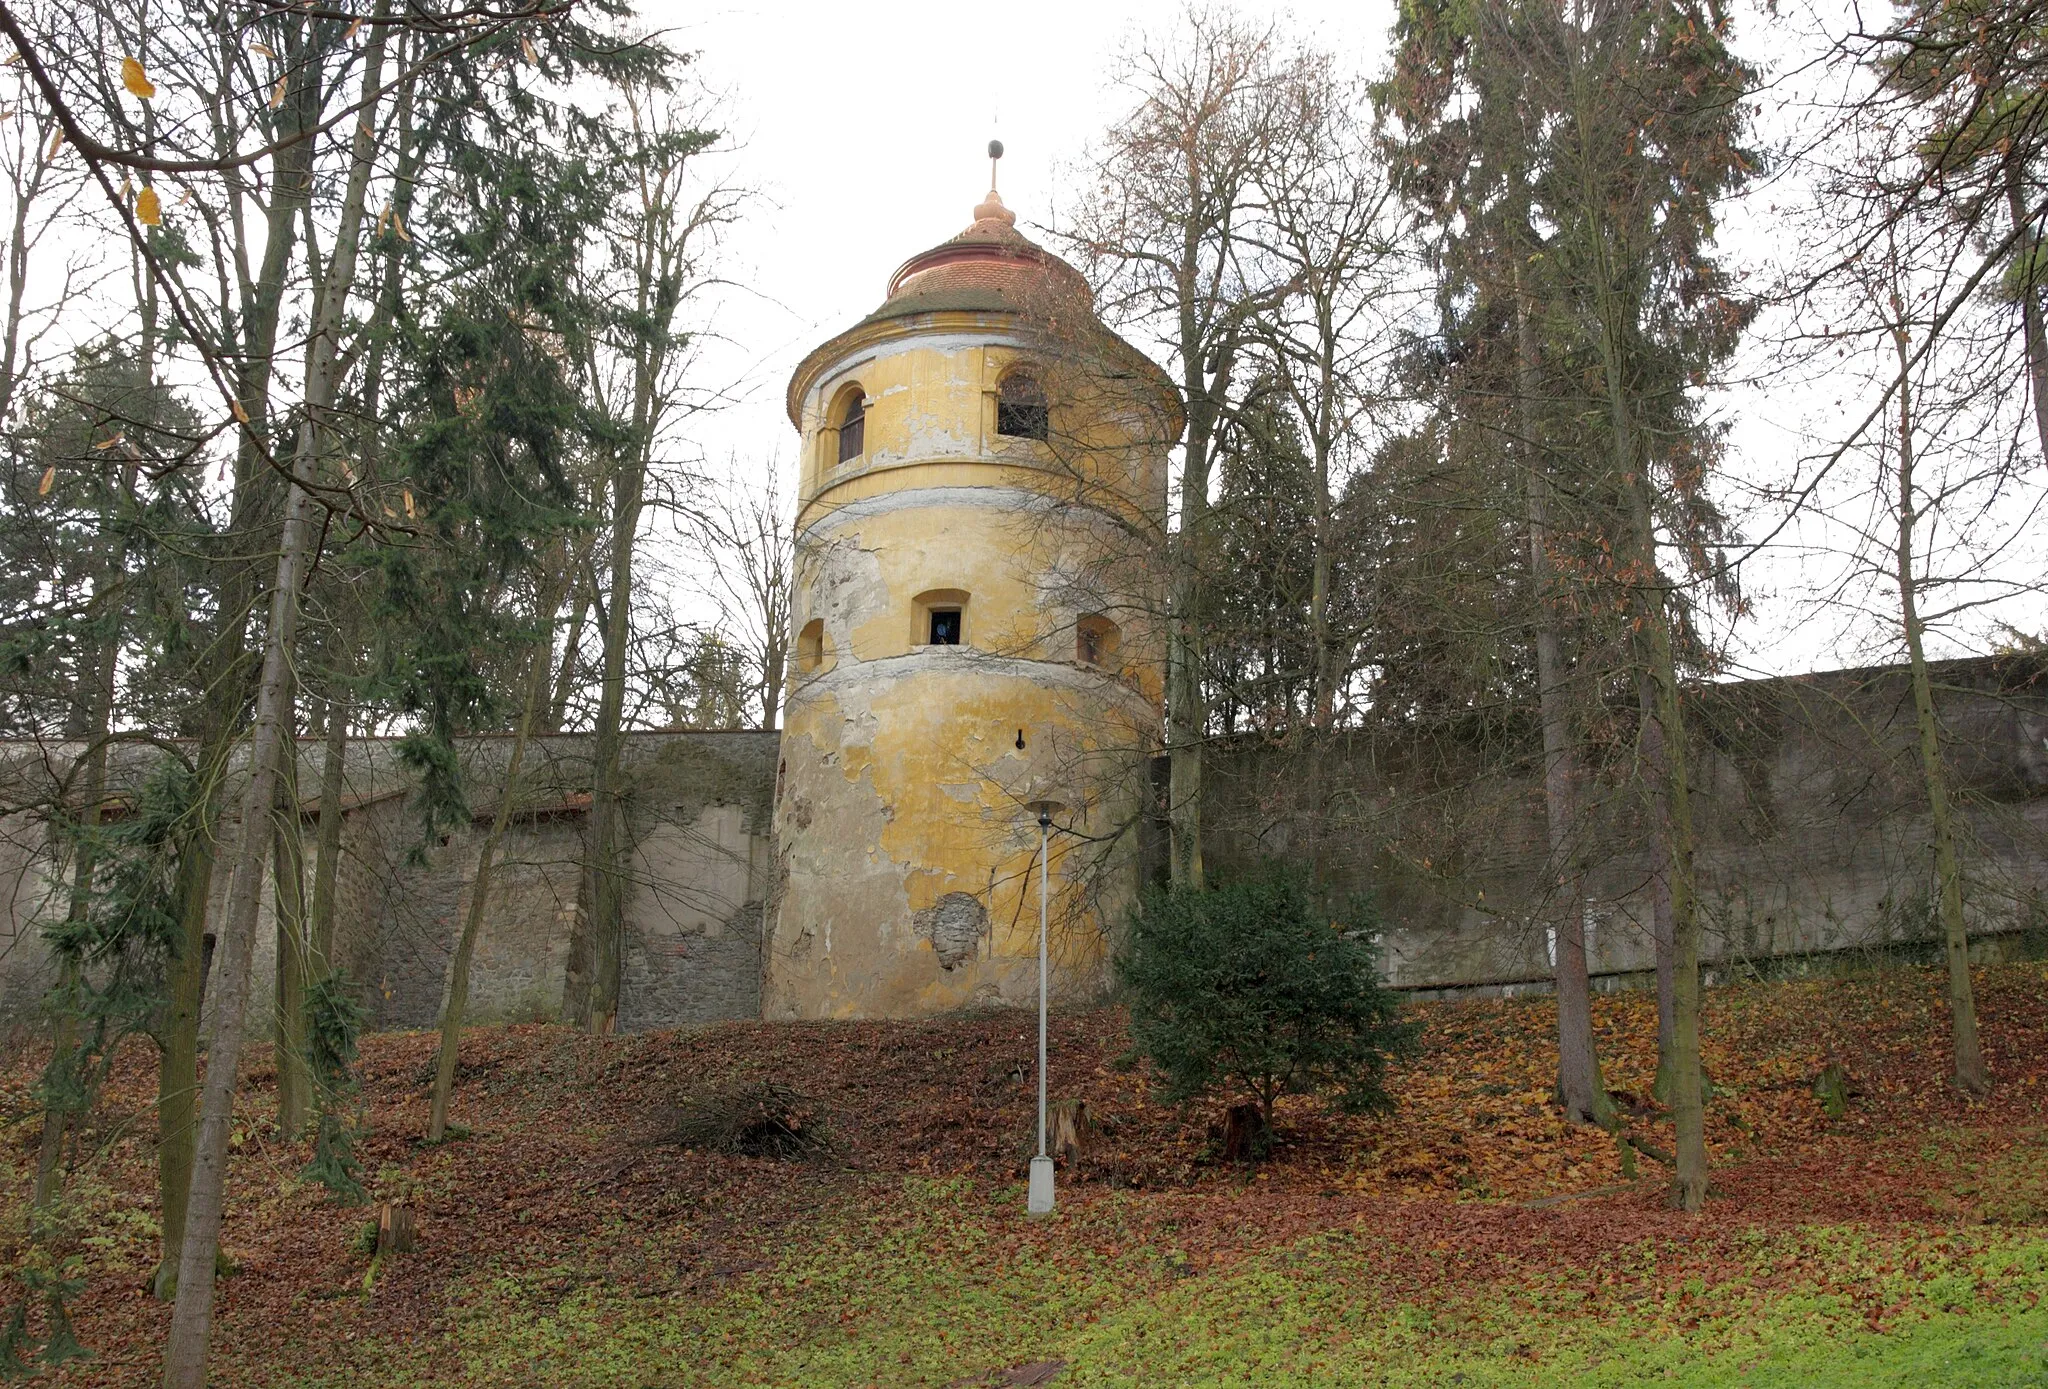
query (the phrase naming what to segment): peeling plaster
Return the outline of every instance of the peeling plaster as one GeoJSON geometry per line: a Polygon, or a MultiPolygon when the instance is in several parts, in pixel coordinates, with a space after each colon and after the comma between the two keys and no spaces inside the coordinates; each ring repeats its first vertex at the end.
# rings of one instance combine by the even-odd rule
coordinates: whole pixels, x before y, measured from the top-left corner
{"type": "Polygon", "coordinates": [[[950,970],[975,956],[989,928],[989,914],[986,906],[979,898],[967,893],[955,891],[941,895],[933,906],[916,912],[914,919],[916,932],[930,944],[942,969],[950,970]]]}
{"type": "MultiPolygon", "coordinates": [[[[1079,828],[1131,822],[1144,780],[1131,774],[1158,743],[1160,638],[1140,620],[1122,625],[1131,679],[1075,664],[1072,632],[1090,563],[1111,528],[1095,508],[1065,505],[1030,470],[1028,450],[983,455],[984,384],[1015,352],[995,334],[897,334],[859,368],[871,401],[864,462],[806,478],[794,599],[796,625],[822,618],[831,658],[794,680],[786,703],[778,907],[768,949],[766,1009],[769,1016],[907,1016],[993,1001],[1028,1002],[1036,993],[1036,834],[1025,804],[1045,796],[1065,802],[1079,828]],[[965,646],[914,647],[913,599],[939,588],[966,593],[965,646]]],[[[1136,891],[1135,843],[1096,864],[1062,850],[1052,858],[1054,993],[1086,998],[1104,984],[1103,911],[1120,911],[1136,891]]],[[[1164,469],[1145,465],[1141,505],[1164,512],[1164,469]]],[[[816,418],[806,416],[805,458],[817,458],[816,418]]]]}

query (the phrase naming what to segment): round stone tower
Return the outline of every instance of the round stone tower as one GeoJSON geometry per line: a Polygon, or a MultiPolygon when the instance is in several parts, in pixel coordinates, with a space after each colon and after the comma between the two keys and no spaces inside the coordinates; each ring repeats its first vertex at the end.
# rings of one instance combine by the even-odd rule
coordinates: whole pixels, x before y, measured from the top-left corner
{"type": "Polygon", "coordinates": [[[776,810],[778,867],[766,937],[764,1012],[771,1017],[907,1016],[1036,997],[1038,802],[1053,802],[1052,943],[1055,995],[1084,998],[1104,985],[1110,934],[1138,889],[1140,839],[1160,725],[1163,636],[1157,556],[1164,526],[1167,452],[1182,426],[1168,380],[1096,320],[1082,276],[1016,231],[1014,217],[992,190],[965,231],[903,264],[876,312],[812,351],[795,371],[786,399],[803,444],[792,612],[796,655],[786,702],[776,810]]]}

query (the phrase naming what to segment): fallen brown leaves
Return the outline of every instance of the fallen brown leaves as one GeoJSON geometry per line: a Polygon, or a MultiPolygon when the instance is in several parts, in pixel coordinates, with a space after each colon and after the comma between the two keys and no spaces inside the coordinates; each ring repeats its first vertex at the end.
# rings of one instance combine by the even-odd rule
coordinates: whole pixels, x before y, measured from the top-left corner
{"type": "MultiPolygon", "coordinates": [[[[1166,1105],[1126,1051],[1121,1015],[1112,1008],[1055,1017],[1052,1093],[1083,1100],[1099,1131],[1077,1169],[1062,1176],[1062,1203],[1086,1203],[1123,1189],[1139,1214],[1102,1240],[1159,1242],[1190,1275],[1323,1231],[1370,1229],[1393,1277],[1416,1285],[1524,1277],[1595,1287],[1618,1276],[1601,1254],[1648,1238],[1665,1242],[1670,1277],[1736,1259],[1742,1233],[1829,1222],[1948,1224],[1999,1218],[1999,1198],[1955,1179],[2042,1123],[2048,1045],[2048,970],[2030,963],[1981,970],[1978,999],[1995,1092],[1982,1101],[1949,1088],[1941,984],[1929,971],[1714,990],[1706,1024],[1715,1201],[1702,1219],[1667,1211],[1654,1164],[1629,1181],[1610,1135],[1563,1123],[1551,1098],[1554,1011],[1546,1000],[1421,1005],[1423,1054],[1394,1078],[1395,1113],[1355,1118],[1302,1098],[1282,1104],[1280,1145],[1270,1162],[1250,1168],[1215,1160],[1209,1130],[1221,1108],[1166,1105]],[[1810,1089],[1814,1074],[1835,1059],[1847,1064],[1859,1095],[1841,1121],[1829,1121],[1810,1089]]],[[[357,1336],[411,1344],[430,1380],[458,1289],[479,1278],[554,1271],[560,1297],[594,1279],[653,1295],[712,1295],[740,1275],[771,1266],[822,1204],[866,1203],[885,1224],[893,1185],[905,1173],[1020,1181],[1033,1130],[1032,1020],[1007,1012],[917,1022],[745,1023],[597,1040],[542,1025],[478,1029],[463,1040],[454,1114],[473,1134],[437,1148],[422,1148],[433,1035],[372,1036],[362,1050],[366,1174],[415,1189],[421,1248],[386,1267],[366,1294],[357,1237],[367,1212],[334,1206],[295,1179],[309,1155],[272,1128],[272,1074],[259,1058],[245,1076],[226,1242],[241,1271],[222,1285],[217,1383],[258,1383],[331,1364],[357,1336]],[[810,1164],[696,1154],[662,1140],[661,1119],[694,1086],[786,1085],[817,1101],[831,1128],[834,1161],[810,1164]],[[620,1232],[661,1232],[659,1259],[620,1232]]],[[[97,1354],[65,1383],[150,1384],[168,1311],[141,1291],[152,1258],[154,1053],[131,1044],[87,1136],[94,1151],[77,1181],[99,1193],[108,1228],[91,1247],[91,1284],[74,1306],[80,1336],[97,1354]]],[[[1608,1084],[1638,1106],[1635,1129],[1668,1145],[1669,1125],[1647,1104],[1655,1058],[1653,999],[1635,994],[1596,999],[1595,1016],[1608,1084]]],[[[18,1050],[0,1076],[0,1105],[21,1116],[39,1056],[18,1050]]],[[[35,1125],[17,1121],[7,1133],[5,1161],[19,1171],[30,1155],[35,1125]]],[[[1046,1225],[1025,1236],[1036,1243],[1081,1237],[1046,1225]]],[[[1813,1270],[1792,1267],[1751,1275],[1811,1281],[1813,1270]]]]}

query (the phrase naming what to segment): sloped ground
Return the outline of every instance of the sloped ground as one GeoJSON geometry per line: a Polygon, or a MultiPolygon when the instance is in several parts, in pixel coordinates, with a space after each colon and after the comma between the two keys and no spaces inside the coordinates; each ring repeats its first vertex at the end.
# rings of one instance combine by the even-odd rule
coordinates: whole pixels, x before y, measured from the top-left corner
{"type": "MultiPolygon", "coordinates": [[[[1629,1177],[1609,1136],[1562,1125],[1549,1098],[1554,1013],[1546,1001],[1424,1005],[1423,1054],[1397,1077],[1395,1114],[1359,1119],[1293,1100],[1275,1159],[1251,1170],[1211,1157],[1213,1111],[1163,1105],[1129,1061],[1115,1009],[1054,1018],[1053,1093],[1084,1098],[1103,1128],[1077,1171],[1062,1173],[1059,1216],[1030,1223],[1020,1213],[1033,1103],[1031,1019],[1007,1013],[916,1023],[747,1024],[600,1040],[545,1026],[479,1030],[465,1041],[455,1110],[469,1137],[421,1149],[433,1037],[375,1036],[364,1045],[365,1169],[376,1185],[414,1188],[421,1245],[366,1276],[362,1208],[339,1207],[296,1179],[308,1152],[276,1137],[268,1068],[246,1075],[226,1243],[240,1270],[223,1284],[214,1363],[220,1384],[1634,1384],[2048,1384],[2048,968],[2030,963],[1979,971],[1980,1012],[1997,1090],[1980,1102],[1949,1089],[1941,980],[1930,971],[1715,990],[1706,1019],[1716,1197],[1700,1217],[1668,1211],[1654,1163],[1629,1177]],[[808,1163],[697,1155],[663,1141],[663,1111],[693,1086],[770,1079],[815,1096],[831,1119],[836,1158],[808,1163]],[[1817,1071],[1843,1061],[1857,1090],[1846,1117],[1831,1122],[1810,1090],[1817,1071]]],[[[73,1183],[90,1283],[73,1304],[79,1337],[96,1354],[51,1376],[68,1384],[151,1385],[167,1310],[140,1292],[153,1258],[153,1052],[127,1050],[73,1183]]],[[[1634,994],[1594,1004],[1611,1087],[1644,1097],[1655,1059],[1653,1000],[1634,994]]],[[[15,1116],[0,1146],[8,1192],[26,1192],[35,1126],[15,1116]]],[[[23,1116],[38,1055],[16,1054],[0,1076],[6,1114],[23,1116]]],[[[1647,1106],[1635,1126],[1663,1148],[1671,1136],[1647,1106]]],[[[9,1264],[19,1255],[19,1212],[6,1222],[9,1264]]]]}

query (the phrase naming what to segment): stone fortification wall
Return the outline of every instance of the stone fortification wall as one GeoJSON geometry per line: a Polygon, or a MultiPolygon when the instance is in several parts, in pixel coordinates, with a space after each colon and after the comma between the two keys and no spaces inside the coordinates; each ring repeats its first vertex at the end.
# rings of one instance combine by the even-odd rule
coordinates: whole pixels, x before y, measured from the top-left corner
{"type": "MultiPolygon", "coordinates": [[[[1914,954],[1934,937],[1931,842],[1910,689],[1903,670],[1880,668],[1714,686],[1688,700],[1705,958],[1714,974],[1821,964],[1817,956],[1869,950],[1914,954]]],[[[1495,728],[1389,741],[1355,733],[1313,757],[1245,741],[1221,746],[1206,769],[1205,855],[1224,872],[1272,855],[1312,856],[1338,881],[1373,891],[1381,906],[1389,977],[1408,989],[1543,987],[1550,970],[1548,930],[1565,908],[1551,882],[1539,768],[1532,760],[1500,772],[1500,744],[1535,745],[1535,731],[1495,728]]],[[[1966,912],[1983,954],[2048,946],[2048,661],[2011,658],[1948,662],[1936,667],[1937,703],[1965,829],[1966,912]]],[[[1583,788],[1587,819],[1573,851],[1584,869],[1579,895],[1595,973],[1610,987],[1652,968],[1650,815],[1624,745],[1583,788]]]]}
{"type": "MultiPolygon", "coordinates": [[[[769,861],[769,827],[778,738],[774,733],[641,733],[626,739],[628,822],[633,844],[621,1024],[634,1028],[759,1015],[761,990],[761,929],[769,861]]],[[[510,738],[466,739],[460,751],[472,822],[427,838],[412,800],[416,775],[401,764],[393,740],[355,740],[348,753],[336,902],[334,961],[360,983],[375,1027],[429,1027],[439,1016],[450,955],[467,911],[479,849],[497,809],[510,738]]],[[[587,900],[582,870],[590,777],[590,739],[570,734],[538,739],[530,750],[525,785],[500,851],[472,975],[471,1016],[481,1020],[547,1019],[559,1014],[571,935],[587,900]]],[[[17,744],[0,751],[0,875],[0,1021],[30,1021],[51,974],[40,925],[62,907],[63,864],[52,848],[42,810],[68,771],[71,750],[17,744]]],[[[274,883],[266,878],[254,971],[253,1017],[267,1018],[275,996],[274,883]]],[[[309,884],[318,824],[322,745],[307,739],[300,744],[301,829],[309,884]]],[[[120,749],[110,778],[117,793],[136,784],[161,750],[130,744],[120,749]]],[[[212,920],[222,918],[238,824],[231,814],[221,828],[212,920]]],[[[239,786],[231,777],[223,803],[236,806],[239,786]]]]}
{"type": "MultiPolygon", "coordinates": [[[[1930,848],[1909,691],[1900,671],[1879,669],[1719,686],[1690,701],[1706,959],[1716,973],[1795,968],[1847,952],[1919,950],[1934,936],[1930,848]]],[[[1562,907],[1549,883],[1537,766],[1502,766],[1496,742],[1533,743],[1525,730],[1392,741],[1352,733],[1314,757],[1248,740],[1217,746],[1208,765],[1207,858],[1223,872],[1269,855],[1315,858],[1336,881],[1372,890],[1381,905],[1390,978],[1410,990],[1543,988],[1549,972],[1547,930],[1562,907]]],[[[621,1025],[638,1028],[761,1015],[763,922],[774,868],[769,833],[779,744],[775,733],[640,733],[626,740],[633,870],[621,1025]]],[[[351,744],[334,954],[359,979],[378,1027],[428,1027],[438,1016],[449,955],[468,903],[478,847],[495,810],[509,738],[475,738],[461,748],[474,822],[423,843],[408,772],[387,740],[351,744]]],[[[1967,912],[1983,954],[2048,947],[2048,663],[2015,659],[1944,664],[1938,700],[1966,832],[1967,912]]],[[[504,845],[473,973],[473,1015],[481,1019],[547,1019],[559,1014],[571,934],[586,901],[582,874],[590,740],[565,735],[537,741],[529,789],[504,845]]],[[[65,749],[13,743],[0,752],[0,1022],[31,1022],[50,975],[38,924],[61,905],[61,875],[42,818],[70,763],[65,749]]],[[[1649,816],[1619,754],[1588,785],[1579,901],[1597,977],[1611,988],[1651,969],[1649,816]]],[[[255,974],[260,1018],[273,998],[274,932],[267,889],[255,974]]],[[[131,744],[116,758],[115,784],[132,785],[157,751],[131,744]]],[[[320,746],[301,744],[300,787],[310,803],[319,785],[320,746]]],[[[310,804],[301,830],[310,861],[319,807],[310,804]]]]}

